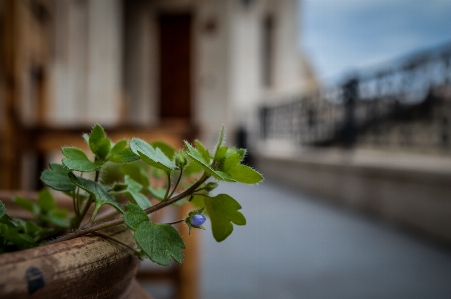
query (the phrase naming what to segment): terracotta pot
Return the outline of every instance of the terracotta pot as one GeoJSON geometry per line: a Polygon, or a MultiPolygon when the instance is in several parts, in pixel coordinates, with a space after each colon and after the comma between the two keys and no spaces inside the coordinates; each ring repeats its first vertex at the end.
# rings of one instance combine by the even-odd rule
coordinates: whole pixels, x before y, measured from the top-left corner
{"type": "MultiPolygon", "coordinates": [[[[110,240],[95,236],[85,236],[74,239],[17,252],[0,254],[0,298],[4,299],[11,298],[17,299],[28,298],[132,298],[140,299],[150,298],[135,280],[135,275],[140,264],[139,259],[133,255],[132,251],[126,247],[110,240]]],[[[122,225],[101,232],[130,246],[134,244],[133,236],[127,228],[122,225]]],[[[14,212],[9,212],[13,216],[14,212]]]]}

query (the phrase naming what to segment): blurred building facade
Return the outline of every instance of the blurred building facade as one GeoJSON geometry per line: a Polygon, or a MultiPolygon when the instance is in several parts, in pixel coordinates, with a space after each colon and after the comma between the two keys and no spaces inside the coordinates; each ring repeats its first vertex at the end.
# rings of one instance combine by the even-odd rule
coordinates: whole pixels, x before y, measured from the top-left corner
{"type": "Polygon", "coordinates": [[[3,169],[8,169],[3,177],[14,177],[14,165],[22,164],[22,168],[27,168],[19,158],[18,148],[27,148],[40,142],[41,135],[52,130],[88,129],[96,122],[109,128],[128,127],[140,128],[171,127],[187,128],[209,145],[213,145],[222,124],[228,128],[229,141],[233,142],[234,132],[243,127],[248,131],[258,131],[258,106],[267,101],[275,101],[283,96],[297,94],[306,87],[304,79],[313,77],[299,48],[299,0],[51,0],[0,0],[1,71],[0,76],[2,117],[0,134],[3,169]]]}
{"type": "Polygon", "coordinates": [[[214,140],[213,134],[224,124],[232,131],[239,125],[256,126],[256,106],[270,95],[299,93],[303,79],[309,75],[298,46],[298,1],[294,0],[98,0],[2,0],[2,14],[5,52],[6,72],[13,72],[15,78],[14,105],[22,122],[26,125],[40,124],[62,126],[90,125],[97,122],[106,125],[129,124],[147,126],[176,121],[199,125],[207,142],[214,140]]]}

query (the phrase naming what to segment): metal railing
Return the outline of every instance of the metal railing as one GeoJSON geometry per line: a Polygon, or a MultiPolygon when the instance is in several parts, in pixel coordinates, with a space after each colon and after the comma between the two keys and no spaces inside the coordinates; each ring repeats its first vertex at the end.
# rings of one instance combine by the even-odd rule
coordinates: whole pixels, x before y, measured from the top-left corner
{"type": "Polygon", "coordinates": [[[321,89],[318,93],[285,100],[283,104],[263,106],[260,111],[261,139],[290,139],[301,145],[319,146],[340,145],[349,147],[359,145],[363,145],[375,147],[380,146],[426,149],[451,149],[451,43],[447,45],[410,55],[395,61],[384,67],[359,73],[342,81],[345,83],[321,89]]]}

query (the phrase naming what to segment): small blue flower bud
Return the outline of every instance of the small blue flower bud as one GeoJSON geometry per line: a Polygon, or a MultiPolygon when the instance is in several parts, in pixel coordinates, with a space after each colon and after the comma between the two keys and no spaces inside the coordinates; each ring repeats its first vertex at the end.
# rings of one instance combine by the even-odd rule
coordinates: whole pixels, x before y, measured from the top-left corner
{"type": "Polygon", "coordinates": [[[191,215],[190,221],[191,225],[196,226],[200,226],[206,221],[206,217],[202,214],[196,214],[192,216],[191,215]]]}

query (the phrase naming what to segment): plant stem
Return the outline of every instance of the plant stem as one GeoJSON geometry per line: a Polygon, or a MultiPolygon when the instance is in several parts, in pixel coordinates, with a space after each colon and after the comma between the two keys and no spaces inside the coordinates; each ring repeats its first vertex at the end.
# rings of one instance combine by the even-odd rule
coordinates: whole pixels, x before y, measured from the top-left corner
{"type": "Polygon", "coordinates": [[[104,234],[97,232],[91,232],[91,234],[110,240],[119,244],[125,247],[126,247],[132,251],[135,252],[135,249],[128,245],[114,238],[104,234]]]}
{"type": "Polygon", "coordinates": [[[78,204],[78,200],[77,199],[75,190],[74,189],[72,196],[74,212],[78,220],[79,216],[80,218],[80,213],[78,204]]]}
{"type": "MultiPolygon", "coordinates": [[[[93,198],[90,194],[81,212],[77,222],[75,226],[75,228],[79,228],[81,224],[93,201],[93,198]]],[[[100,170],[97,170],[95,173],[95,182],[98,182],[100,174],[100,170]]]]}
{"type": "Polygon", "coordinates": [[[165,224],[172,225],[177,224],[182,222],[186,219],[182,219],[177,221],[167,223],[165,224]]]}
{"type": "Polygon", "coordinates": [[[165,194],[163,198],[163,201],[167,199],[168,197],[169,192],[171,185],[171,180],[170,173],[168,172],[166,172],[167,176],[167,186],[165,194]]]}
{"type": "Polygon", "coordinates": [[[183,192],[165,201],[162,201],[155,205],[144,210],[146,214],[149,214],[159,210],[176,202],[190,195],[202,184],[211,176],[204,173],[204,175],[195,183],[183,192]]]}
{"type": "MultiPolygon", "coordinates": [[[[72,239],[107,228],[116,226],[124,223],[123,217],[117,219],[94,225],[87,228],[81,229],[65,235],[46,244],[51,244],[72,239]]],[[[173,197],[163,201],[155,205],[144,210],[146,214],[150,214],[174,203],[190,195],[202,184],[211,176],[205,174],[196,182],[183,192],[173,197]]]]}
{"type": "Polygon", "coordinates": [[[169,197],[171,197],[173,195],[179,184],[182,176],[183,174],[183,167],[180,171],[180,174],[175,185],[174,186],[173,190],[172,191],[168,196],[169,197]]]}
{"type": "Polygon", "coordinates": [[[74,190],[74,192],[77,208],[77,216],[80,217],[81,217],[80,210],[81,206],[80,195],[79,197],[80,192],[80,188],[78,186],[76,189],[76,194],[74,190]]]}

